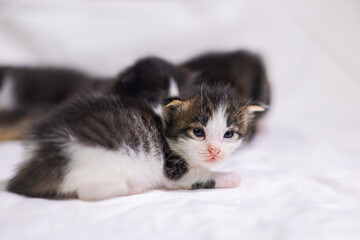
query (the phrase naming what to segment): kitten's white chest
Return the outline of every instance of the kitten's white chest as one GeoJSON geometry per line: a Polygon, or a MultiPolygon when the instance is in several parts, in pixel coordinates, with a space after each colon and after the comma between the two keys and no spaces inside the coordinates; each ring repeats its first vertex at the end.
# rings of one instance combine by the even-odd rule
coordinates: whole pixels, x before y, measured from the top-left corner
{"type": "Polygon", "coordinates": [[[76,192],[80,198],[85,198],[85,200],[96,200],[103,199],[114,196],[128,195],[160,187],[163,178],[163,155],[153,150],[148,153],[144,151],[135,151],[126,145],[117,151],[108,150],[101,147],[93,147],[82,145],[77,143],[73,143],[67,147],[67,151],[71,160],[60,191],[63,193],[69,193],[76,192]]]}

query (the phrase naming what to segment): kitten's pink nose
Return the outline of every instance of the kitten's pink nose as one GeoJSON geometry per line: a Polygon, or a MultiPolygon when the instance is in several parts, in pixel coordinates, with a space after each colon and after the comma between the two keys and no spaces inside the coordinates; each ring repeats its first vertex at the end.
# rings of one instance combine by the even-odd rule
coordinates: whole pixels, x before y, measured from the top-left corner
{"type": "Polygon", "coordinates": [[[221,151],[221,143],[219,141],[215,140],[211,140],[209,143],[208,148],[208,150],[213,156],[217,156],[221,151]]]}

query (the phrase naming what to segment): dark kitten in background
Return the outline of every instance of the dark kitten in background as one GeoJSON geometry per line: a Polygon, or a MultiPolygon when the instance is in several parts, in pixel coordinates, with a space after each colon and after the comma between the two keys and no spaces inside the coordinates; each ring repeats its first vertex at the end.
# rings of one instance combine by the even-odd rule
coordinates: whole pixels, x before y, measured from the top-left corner
{"type": "Polygon", "coordinates": [[[140,59],[115,77],[109,78],[96,79],[77,71],[68,69],[46,68],[0,67],[0,122],[1,126],[0,131],[1,135],[0,140],[8,140],[21,138],[31,122],[36,118],[42,115],[61,103],[72,97],[88,93],[103,92],[108,94],[131,97],[135,99],[145,99],[150,103],[154,105],[164,98],[169,96],[178,96],[178,83],[186,83],[187,79],[190,74],[186,69],[176,67],[172,64],[160,58],[153,57],[140,59]]]}
{"type": "Polygon", "coordinates": [[[0,140],[10,140],[20,138],[33,120],[50,110],[73,95],[77,94],[81,91],[85,91],[89,89],[98,89],[105,83],[100,79],[96,79],[76,70],[58,68],[44,67],[29,68],[31,67],[0,66],[0,73],[0,140]]]}
{"type": "Polygon", "coordinates": [[[155,57],[147,57],[139,60],[132,66],[119,73],[115,80],[110,84],[105,93],[120,96],[127,96],[137,100],[146,100],[151,105],[157,105],[165,98],[172,96],[179,96],[179,88],[182,89],[190,85],[193,76],[192,72],[185,68],[176,66],[169,62],[163,59],[155,57]]]}
{"type": "Polygon", "coordinates": [[[155,101],[159,99],[158,93],[158,89],[165,93],[169,92],[171,87],[175,95],[176,93],[177,85],[186,82],[189,73],[186,69],[177,67],[161,58],[153,57],[139,59],[132,65],[121,72],[116,77],[98,78],[91,77],[79,71],[68,69],[45,67],[10,67],[0,66],[0,111],[15,111],[30,112],[38,110],[48,110],[59,104],[70,97],[85,92],[107,91],[109,94],[118,95],[125,95],[133,97],[144,97],[149,101],[155,101]]]}
{"type": "Polygon", "coordinates": [[[91,89],[95,89],[99,87],[103,84],[103,79],[96,79],[76,70],[62,68],[42,67],[20,67],[2,66],[0,69],[0,111],[10,110],[26,112],[38,110],[47,110],[64,101],[64,100],[72,95],[77,93],[82,90],[91,89]]]}
{"type": "Polygon", "coordinates": [[[264,105],[270,105],[270,85],[268,81],[264,64],[261,58],[257,54],[242,50],[231,52],[219,52],[207,53],[196,57],[180,65],[180,66],[193,71],[202,72],[206,72],[215,77],[213,80],[215,84],[221,83],[224,84],[228,84],[234,88],[243,101],[250,100],[254,102],[262,103],[264,105]]]}

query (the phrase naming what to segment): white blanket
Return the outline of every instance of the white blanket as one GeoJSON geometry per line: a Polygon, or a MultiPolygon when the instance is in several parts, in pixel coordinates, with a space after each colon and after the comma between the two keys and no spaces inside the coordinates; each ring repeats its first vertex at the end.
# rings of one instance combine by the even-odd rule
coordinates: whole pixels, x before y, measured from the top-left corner
{"type": "MultiPolygon", "coordinates": [[[[219,169],[235,171],[242,176],[241,186],[235,189],[184,191],[156,191],[98,202],[84,202],[77,200],[57,201],[27,198],[0,190],[0,239],[232,239],[359,239],[360,231],[360,5],[357,1],[305,1],[294,3],[285,0],[261,1],[114,1],[109,0],[99,1],[66,0],[44,1],[12,0],[0,2],[0,64],[43,64],[73,66],[98,74],[113,74],[140,57],[153,54],[178,62],[207,50],[230,50],[245,48],[259,52],[264,56],[273,88],[273,108],[262,124],[262,130],[255,140],[232,155],[219,169]]],[[[11,176],[13,168],[22,158],[23,149],[19,142],[0,143],[0,181],[4,182],[11,176]]]]}

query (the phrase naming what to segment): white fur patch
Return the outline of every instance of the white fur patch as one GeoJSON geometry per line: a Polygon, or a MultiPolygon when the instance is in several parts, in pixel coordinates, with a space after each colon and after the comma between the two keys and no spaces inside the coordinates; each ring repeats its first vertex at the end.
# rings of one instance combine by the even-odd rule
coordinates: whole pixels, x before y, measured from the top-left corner
{"type": "Polygon", "coordinates": [[[69,156],[71,160],[59,193],[69,193],[76,192],[81,200],[97,200],[104,199],[116,196],[127,195],[160,187],[163,180],[163,162],[162,155],[156,152],[136,152],[127,146],[123,147],[117,151],[113,151],[100,147],[90,147],[73,142],[68,145],[67,150],[69,156]]]}
{"type": "MultiPolygon", "coordinates": [[[[175,97],[179,96],[179,89],[177,85],[176,80],[172,77],[170,77],[169,80],[169,88],[168,92],[170,97],[175,97]]],[[[163,110],[161,104],[159,104],[154,107],[152,107],[153,111],[161,118],[163,123],[165,123],[164,122],[163,110]]]]}
{"type": "Polygon", "coordinates": [[[152,108],[155,113],[156,114],[162,118],[163,118],[163,110],[161,104],[156,105],[158,106],[152,108]]]}
{"type": "Polygon", "coordinates": [[[222,144],[220,156],[222,154],[226,156],[235,150],[235,149],[241,145],[242,141],[242,139],[237,139],[234,135],[234,137],[228,139],[224,138],[224,134],[229,130],[227,124],[226,107],[224,106],[220,105],[218,109],[214,112],[207,125],[205,129],[207,137],[206,138],[207,142],[208,142],[214,139],[220,141],[222,144]]]}
{"type": "Polygon", "coordinates": [[[205,129],[206,133],[206,137],[207,141],[214,139],[218,140],[222,142],[223,140],[223,136],[227,129],[227,119],[225,113],[226,109],[224,106],[220,105],[213,114],[211,118],[209,120],[207,124],[205,129]]]}
{"type": "Polygon", "coordinates": [[[179,95],[179,89],[177,85],[176,80],[172,77],[170,77],[169,82],[169,96],[172,97],[178,97],[179,95]]]}
{"type": "Polygon", "coordinates": [[[0,91],[0,110],[13,110],[16,106],[16,102],[14,90],[15,87],[15,83],[13,78],[10,74],[6,74],[4,77],[0,91]]]}

